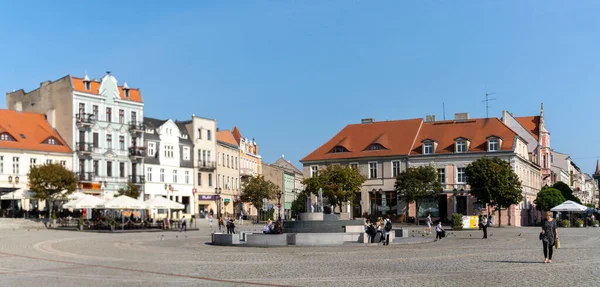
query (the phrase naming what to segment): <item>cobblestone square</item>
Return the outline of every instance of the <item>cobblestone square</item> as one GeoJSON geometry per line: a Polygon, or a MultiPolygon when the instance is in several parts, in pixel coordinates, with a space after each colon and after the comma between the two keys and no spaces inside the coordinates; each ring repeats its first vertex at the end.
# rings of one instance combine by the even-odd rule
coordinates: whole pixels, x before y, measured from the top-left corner
{"type": "MultiPolygon", "coordinates": [[[[449,232],[449,237],[439,242],[383,246],[353,246],[310,248],[304,247],[262,248],[209,246],[211,229],[202,226],[199,231],[184,233],[173,232],[112,234],[43,230],[2,230],[0,237],[0,286],[96,286],[402,286],[464,286],[478,284],[493,286],[597,286],[596,272],[600,249],[600,228],[580,228],[560,229],[562,249],[555,250],[552,264],[543,264],[542,246],[538,238],[539,228],[491,228],[489,240],[481,240],[481,232],[476,230],[449,232]]],[[[259,229],[261,226],[246,226],[245,229],[259,229]]]]}

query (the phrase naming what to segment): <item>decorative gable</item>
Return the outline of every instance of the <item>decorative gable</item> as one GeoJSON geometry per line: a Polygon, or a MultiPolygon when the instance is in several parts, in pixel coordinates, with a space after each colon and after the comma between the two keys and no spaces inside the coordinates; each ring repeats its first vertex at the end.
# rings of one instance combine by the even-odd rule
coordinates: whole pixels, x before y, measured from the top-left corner
{"type": "Polygon", "coordinates": [[[471,144],[471,140],[464,137],[459,137],[454,139],[454,152],[457,153],[465,153],[469,151],[471,144]]]}
{"type": "Polygon", "coordinates": [[[437,149],[438,143],[437,141],[430,139],[427,138],[427,139],[422,140],[422,154],[434,154],[437,149]]]}
{"type": "Polygon", "coordinates": [[[493,135],[486,137],[487,141],[487,151],[490,152],[496,152],[501,150],[502,146],[503,140],[501,137],[493,135]]]}
{"type": "Polygon", "coordinates": [[[104,97],[108,100],[120,99],[120,94],[118,86],[118,83],[115,77],[109,74],[106,74],[102,79],[99,89],[99,94],[104,97]]]}

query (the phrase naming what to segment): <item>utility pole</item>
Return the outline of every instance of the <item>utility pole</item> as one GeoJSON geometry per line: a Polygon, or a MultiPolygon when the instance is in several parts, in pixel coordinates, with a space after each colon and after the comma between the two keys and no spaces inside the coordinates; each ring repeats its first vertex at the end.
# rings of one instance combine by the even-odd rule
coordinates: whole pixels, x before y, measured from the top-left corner
{"type": "Polygon", "coordinates": [[[486,102],[486,118],[489,118],[489,101],[497,100],[495,98],[489,99],[489,96],[495,94],[495,92],[489,93],[488,93],[486,89],[485,95],[486,99],[481,102],[486,102]]]}

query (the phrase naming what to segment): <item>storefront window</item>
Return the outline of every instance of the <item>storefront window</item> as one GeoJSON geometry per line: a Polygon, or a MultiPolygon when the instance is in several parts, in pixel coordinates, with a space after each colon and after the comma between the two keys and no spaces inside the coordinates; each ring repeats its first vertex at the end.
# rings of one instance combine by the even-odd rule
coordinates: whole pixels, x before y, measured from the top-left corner
{"type": "Polygon", "coordinates": [[[378,190],[374,192],[369,192],[370,204],[370,212],[372,216],[379,217],[383,217],[389,214],[390,215],[397,213],[397,196],[396,192],[388,191],[379,192],[378,190]]]}
{"type": "Polygon", "coordinates": [[[418,213],[419,217],[427,217],[427,215],[431,213],[432,218],[433,217],[439,217],[439,199],[435,198],[437,199],[429,198],[431,199],[425,199],[420,201],[419,204],[419,211],[418,213]]]}

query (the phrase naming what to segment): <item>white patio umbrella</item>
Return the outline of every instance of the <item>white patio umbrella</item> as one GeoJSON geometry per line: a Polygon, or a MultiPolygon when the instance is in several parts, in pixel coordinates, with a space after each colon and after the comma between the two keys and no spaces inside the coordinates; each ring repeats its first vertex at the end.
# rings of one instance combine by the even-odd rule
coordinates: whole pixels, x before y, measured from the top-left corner
{"type": "Polygon", "coordinates": [[[67,203],[63,205],[63,209],[77,209],[94,208],[98,208],[98,206],[102,205],[105,201],[97,197],[95,197],[90,195],[86,195],[78,199],[72,200],[67,203]]]}
{"type": "Polygon", "coordinates": [[[81,192],[76,192],[72,193],[68,195],[67,194],[67,199],[72,200],[76,200],[84,197],[85,195],[86,197],[86,194],[81,192]]]}
{"type": "Polygon", "coordinates": [[[148,209],[169,209],[180,210],[185,208],[185,206],[184,205],[170,200],[161,196],[157,196],[144,202],[144,203],[148,209]]]}
{"type": "Polygon", "coordinates": [[[109,209],[142,209],[146,208],[146,205],[142,201],[135,199],[132,198],[125,195],[122,195],[106,202],[98,206],[98,208],[109,209]]]}
{"type": "Polygon", "coordinates": [[[25,188],[21,188],[21,189],[16,190],[1,196],[0,199],[3,200],[16,200],[29,199],[31,198],[36,194],[25,188]]]}
{"type": "Polygon", "coordinates": [[[556,212],[585,212],[588,208],[588,207],[569,200],[568,200],[553,208],[551,208],[551,211],[556,212]]]}

